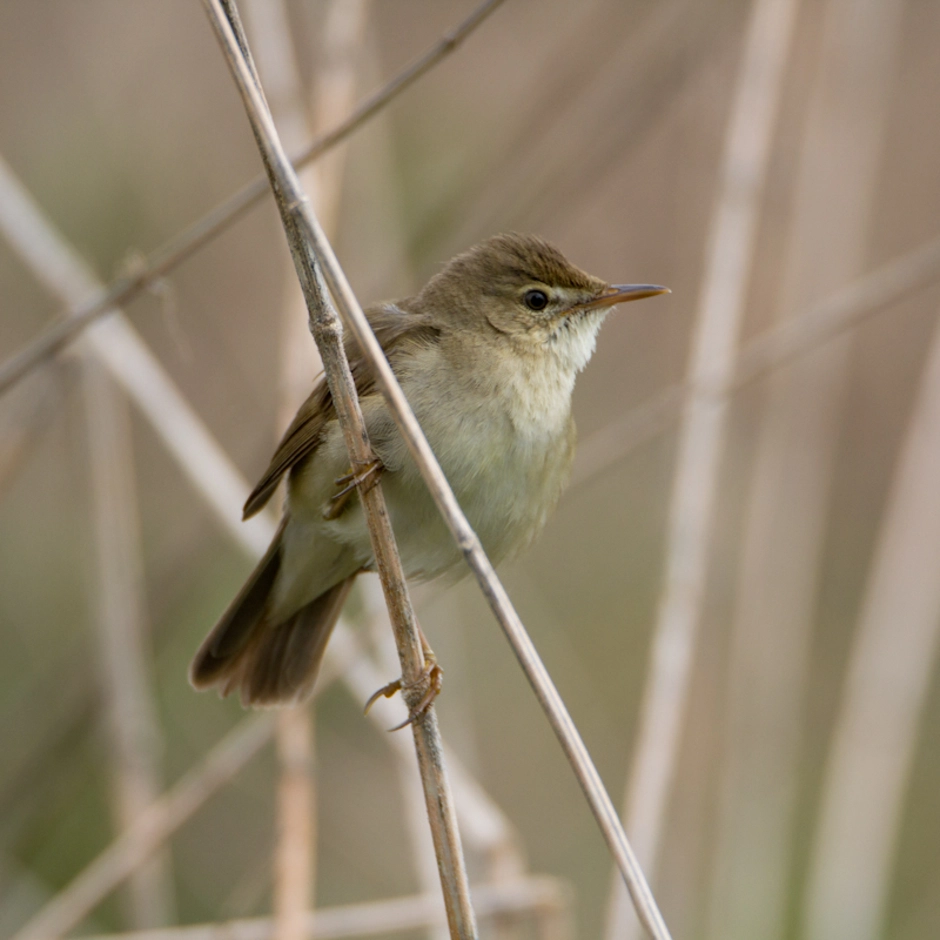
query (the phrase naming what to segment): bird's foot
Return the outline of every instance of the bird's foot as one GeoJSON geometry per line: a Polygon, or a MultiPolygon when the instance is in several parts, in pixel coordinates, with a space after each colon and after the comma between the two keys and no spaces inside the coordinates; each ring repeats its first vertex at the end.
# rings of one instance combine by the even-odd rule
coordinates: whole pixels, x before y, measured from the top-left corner
{"type": "Polygon", "coordinates": [[[377,456],[334,481],[341,489],[330,500],[328,507],[324,513],[324,517],[329,520],[337,518],[343,511],[354,493],[358,488],[363,493],[367,492],[376,485],[384,468],[381,461],[377,456]]]}
{"type": "Polygon", "coordinates": [[[425,662],[423,670],[416,679],[406,683],[400,678],[390,682],[375,692],[366,703],[364,713],[368,713],[374,703],[381,697],[390,698],[400,691],[409,705],[409,714],[405,720],[388,731],[397,731],[421,719],[427,712],[442,690],[443,678],[443,670],[422,634],[421,638],[424,651],[425,662]]]}

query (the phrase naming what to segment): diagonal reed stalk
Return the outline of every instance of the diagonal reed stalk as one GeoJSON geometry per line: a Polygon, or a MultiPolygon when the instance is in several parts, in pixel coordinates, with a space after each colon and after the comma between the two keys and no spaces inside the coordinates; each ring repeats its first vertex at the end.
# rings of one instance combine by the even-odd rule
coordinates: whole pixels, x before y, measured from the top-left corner
{"type": "Polygon", "coordinates": [[[273,714],[264,713],[245,719],[216,744],[201,762],[192,768],[172,787],[156,800],[65,888],[59,892],[17,932],[13,940],[50,940],[62,936],[84,918],[100,900],[136,870],[216,791],[235,776],[270,738],[273,728],[273,714]]]}
{"type": "MultiPolygon", "coordinates": [[[[152,253],[139,267],[71,309],[69,317],[56,322],[34,341],[0,365],[0,394],[64,348],[97,319],[112,312],[158,281],[197,251],[224,231],[267,194],[269,186],[263,174],[152,253]]],[[[505,0],[484,0],[465,19],[373,94],[363,100],[344,122],[312,142],[292,158],[297,168],[315,160],[344,140],[455,50],[505,0]]]]}
{"type": "MultiPolygon", "coordinates": [[[[321,909],[305,917],[303,937],[313,940],[339,940],[343,938],[388,937],[392,935],[445,926],[446,922],[440,898],[437,894],[421,894],[321,909]]],[[[563,918],[569,893],[564,883],[546,876],[531,876],[512,880],[499,884],[482,884],[474,886],[474,896],[480,918],[495,925],[502,922],[515,926],[534,917],[539,924],[563,918]]],[[[90,936],[82,940],[276,940],[274,921],[270,918],[248,918],[219,923],[201,924],[167,929],[90,936]]],[[[570,940],[571,935],[562,927],[539,934],[540,940],[570,940]]]]}
{"type": "MultiPolygon", "coordinates": [[[[630,847],[615,810],[583,742],[480,543],[461,510],[387,362],[297,180],[295,172],[280,145],[262,94],[241,52],[219,0],[203,0],[236,80],[279,198],[291,246],[309,303],[317,302],[316,280],[321,274],[307,253],[314,255],[345,322],[368,360],[398,427],[462,553],[479,582],[565,752],[626,883],[642,923],[656,940],[664,940],[670,936],[645,878],[630,847]]],[[[346,435],[353,466],[364,465],[370,457],[363,440],[351,431],[358,410],[341,400],[339,378],[345,378],[356,406],[351,375],[330,377],[333,368],[344,364],[338,327],[326,307],[314,311],[312,321],[327,376],[346,435]],[[336,349],[334,362],[327,362],[327,342],[336,349]]],[[[422,664],[419,645],[410,649],[398,634],[410,615],[406,595],[390,590],[391,585],[382,578],[396,633],[406,682],[419,675],[422,664]]],[[[373,493],[377,504],[368,508],[375,524],[383,521],[378,502],[381,498],[378,486],[363,496],[367,506],[373,493]]],[[[378,553],[385,548],[380,539],[372,538],[381,576],[383,563],[378,553]]],[[[445,897],[458,886],[445,882],[445,897]]],[[[416,739],[424,724],[416,723],[416,739]]],[[[449,916],[455,911],[448,903],[449,916]]],[[[426,794],[432,803],[435,794],[426,794]]]]}

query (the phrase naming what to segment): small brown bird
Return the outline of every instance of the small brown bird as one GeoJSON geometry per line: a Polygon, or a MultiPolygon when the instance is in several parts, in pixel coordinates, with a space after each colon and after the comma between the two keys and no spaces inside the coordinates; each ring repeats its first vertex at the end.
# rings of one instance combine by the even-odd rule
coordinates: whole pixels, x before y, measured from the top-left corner
{"type": "MultiPolygon", "coordinates": [[[[613,305],[668,292],[656,285],[610,285],[570,264],[559,251],[532,235],[497,235],[451,260],[416,296],[367,308],[366,315],[464,511],[494,563],[532,542],[555,506],[569,476],[576,437],[570,402],[576,376],[590,360],[601,324],[613,305]]],[[[199,649],[189,674],[196,689],[218,687],[223,695],[237,689],[244,704],[267,705],[299,701],[310,693],[330,634],[356,575],[374,567],[369,535],[348,471],[349,458],[327,385],[321,378],[289,427],[264,475],[244,505],[244,519],[264,507],[283,476],[288,473],[288,496],[282,522],[268,551],[199,649]]],[[[459,566],[462,558],[391,418],[368,365],[353,340],[346,341],[348,354],[406,576],[428,580],[459,566]]]]}

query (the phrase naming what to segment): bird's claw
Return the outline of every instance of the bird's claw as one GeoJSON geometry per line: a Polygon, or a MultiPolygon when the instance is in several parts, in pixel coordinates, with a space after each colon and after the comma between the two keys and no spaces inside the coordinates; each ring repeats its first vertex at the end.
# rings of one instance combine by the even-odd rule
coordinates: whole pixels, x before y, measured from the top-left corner
{"type": "Polygon", "coordinates": [[[368,713],[374,703],[381,697],[390,698],[398,692],[402,693],[409,705],[409,716],[401,723],[389,729],[390,732],[397,731],[420,720],[426,713],[441,692],[443,681],[443,671],[432,651],[428,647],[425,651],[425,665],[418,677],[412,682],[407,683],[400,679],[393,680],[375,692],[366,703],[364,713],[368,713]],[[410,700],[420,693],[420,697],[414,704],[410,700]]]}
{"type": "Polygon", "coordinates": [[[363,492],[367,492],[377,484],[383,465],[379,458],[374,457],[358,469],[350,472],[336,479],[334,483],[342,488],[329,500],[329,506],[324,515],[326,519],[335,519],[340,515],[354,492],[361,487],[363,492]]]}

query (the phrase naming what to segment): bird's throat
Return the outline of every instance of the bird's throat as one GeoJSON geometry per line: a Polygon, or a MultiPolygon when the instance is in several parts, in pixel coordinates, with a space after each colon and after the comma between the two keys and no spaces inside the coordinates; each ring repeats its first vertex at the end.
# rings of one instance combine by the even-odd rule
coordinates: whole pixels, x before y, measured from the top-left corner
{"type": "Polygon", "coordinates": [[[549,335],[545,344],[546,350],[558,361],[562,368],[571,371],[574,376],[584,369],[595,351],[598,332],[608,312],[609,311],[588,311],[566,317],[557,324],[549,335]]]}

